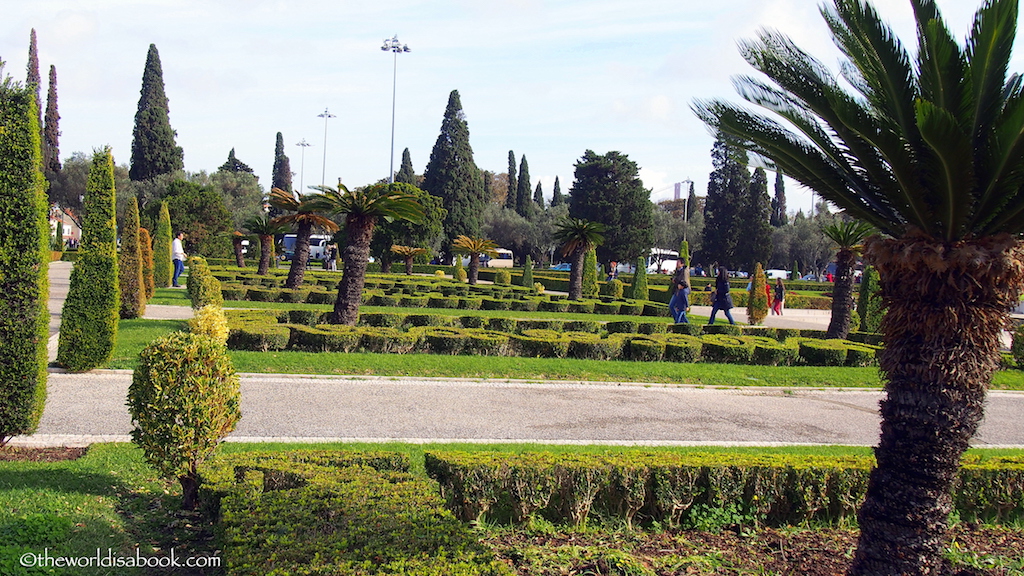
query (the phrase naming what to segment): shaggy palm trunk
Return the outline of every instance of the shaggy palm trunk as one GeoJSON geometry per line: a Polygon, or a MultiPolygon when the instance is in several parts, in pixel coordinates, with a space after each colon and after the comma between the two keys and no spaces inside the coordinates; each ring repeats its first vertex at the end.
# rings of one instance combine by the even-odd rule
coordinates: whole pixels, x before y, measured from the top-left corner
{"type": "Polygon", "coordinates": [[[827,331],[826,338],[832,338],[845,339],[850,332],[852,320],[853,292],[854,283],[853,270],[856,263],[856,253],[846,249],[840,249],[837,254],[836,261],[836,275],[833,290],[831,320],[827,331]]]}
{"type": "Polygon", "coordinates": [[[468,283],[471,285],[475,285],[478,279],[479,263],[479,253],[471,253],[470,258],[468,272],[468,283]]]}
{"type": "Polygon", "coordinates": [[[232,240],[234,251],[236,266],[243,268],[245,267],[243,252],[242,239],[240,238],[233,238],[232,240]]]}
{"type": "Polygon", "coordinates": [[[291,289],[296,289],[300,287],[303,281],[309,255],[310,239],[312,232],[312,224],[303,220],[298,226],[296,236],[295,250],[284,288],[291,289]]]}
{"type": "Polygon", "coordinates": [[[273,253],[273,236],[269,235],[262,235],[259,237],[260,243],[260,258],[257,273],[259,275],[264,275],[268,274],[270,263],[273,253]]]}
{"type": "Polygon", "coordinates": [[[407,275],[412,276],[413,272],[414,257],[410,256],[410,257],[405,258],[405,270],[407,275]]]}
{"type": "Polygon", "coordinates": [[[380,260],[381,264],[381,274],[390,274],[392,265],[393,262],[391,258],[385,255],[382,255],[380,260]]]}
{"type": "Polygon", "coordinates": [[[952,507],[951,491],[962,455],[982,419],[986,390],[999,363],[999,338],[1012,303],[1016,302],[1024,278],[1022,245],[1006,234],[947,245],[925,237],[909,235],[896,240],[868,239],[866,257],[880,270],[880,289],[888,311],[881,325],[886,344],[878,359],[885,380],[886,398],[881,403],[882,426],[879,444],[875,450],[877,466],[871,473],[865,502],[859,512],[860,538],[850,575],[933,575],[943,573],[943,553],[947,539],[947,519],[952,507]]]}
{"type": "Polygon", "coordinates": [[[588,249],[582,247],[573,252],[569,277],[568,298],[571,300],[578,300],[582,299],[582,293],[583,275],[585,255],[588,249]]]}
{"type": "Polygon", "coordinates": [[[359,310],[365,279],[365,275],[370,252],[370,245],[375,223],[375,217],[359,217],[348,215],[346,222],[346,233],[347,241],[343,253],[343,276],[339,284],[339,290],[332,314],[328,318],[329,323],[355,326],[358,320],[359,310]]]}

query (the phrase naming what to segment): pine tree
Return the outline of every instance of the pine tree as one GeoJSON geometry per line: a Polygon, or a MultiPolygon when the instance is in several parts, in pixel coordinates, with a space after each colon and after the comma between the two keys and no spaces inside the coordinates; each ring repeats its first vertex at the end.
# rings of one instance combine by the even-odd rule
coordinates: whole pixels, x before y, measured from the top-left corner
{"type": "Polygon", "coordinates": [[[288,157],[285,153],[284,142],[282,132],[277,132],[276,137],[271,189],[276,188],[291,192],[292,190],[292,173],[290,167],[290,161],[288,157]]]}
{"type": "Polygon", "coordinates": [[[161,63],[156,45],[150,44],[142,81],[141,94],[135,119],[129,177],[134,181],[147,180],[161,174],[170,173],[183,168],[183,150],[175,144],[176,132],[170,127],[168,100],[165,94],[161,63]]]}
{"type": "Polygon", "coordinates": [[[603,244],[598,247],[598,260],[602,262],[619,261],[630,261],[648,254],[654,242],[653,227],[653,205],[650,200],[650,191],[646,189],[640,179],[637,165],[624,154],[614,151],[599,155],[588,149],[575,166],[575,180],[570,191],[569,212],[570,217],[601,223],[606,227],[603,244]]]}
{"type": "Polygon", "coordinates": [[[507,187],[505,203],[505,207],[511,210],[517,210],[517,194],[518,190],[517,169],[516,158],[514,152],[510,149],[508,159],[508,172],[507,187]]]}
{"type": "Polygon", "coordinates": [[[107,362],[112,356],[118,325],[120,292],[118,285],[115,208],[114,163],[109,148],[94,154],[84,201],[84,221],[78,259],[72,271],[67,297],[62,310],[57,362],[69,370],[77,372],[89,370],[107,362]]]}
{"type": "Polygon", "coordinates": [[[0,209],[4,219],[0,229],[0,275],[4,294],[0,301],[0,348],[3,352],[0,364],[0,447],[15,435],[34,433],[41,416],[46,396],[48,326],[50,315],[47,306],[49,290],[48,269],[50,257],[45,186],[42,174],[37,106],[31,88],[18,86],[3,74],[3,62],[0,61],[0,173],[0,209]]]}
{"type": "Polygon", "coordinates": [[[59,157],[59,116],[57,104],[57,79],[55,66],[51,66],[49,72],[49,83],[45,117],[45,125],[43,133],[43,151],[44,171],[49,181],[53,181],[61,170],[61,163],[59,157]]]}
{"type": "Polygon", "coordinates": [[[541,181],[538,181],[536,188],[535,188],[533,200],[536,206],[540,210],[545,210],[545,201],[541,181]]]}
{"type": "Polygon", "coordinates": [[[160,205],[153,243],[154,265],[154,282],[156,287],[171,287],[173,272],[173,267],[171,251],[172,243],[172,226],[167,202],[163,201],[160,205]]]}
{"type": "Polygon", "coordinates": [[[145,292],[146,288],[143,270],[142,238],[140,231],[138,202],[136,197],[132,195],[125,213],[122,229],[118,265],[120,296],[120,317],[125,319],[138,318],[145,314],[146,297],[145,292]]]}
{"type": "Polygon", "coordinates": [[[782,171],[777,171],[774,188],[775,194],[771,204],[771,225],[774,227],[780,227],[788,224],[788,217],[786,211],[786,202],[783,175],[782,171]]]}
{"type": "Polygon", "coordinates": [[[742,218],[742,211],[747,201],[750,179],[750,175],[747,171],[747,156],[745,151],[727,142],[720,136],[715,141],[712,151],[712,160],[714,169],[710,176],[704,210],[705,219],[702,243],[702,253],[706,262],[717,262],[721,265],[731,268],[738,264],[739,248],[746,235],[742,218]]]}
{"type": "Polygon", "coordinates": [[[403,152],[400,170],[396,173],[394,182],[399,183],[403,183],[415,186],[417,185],[415,172],[413,166],[409,149],[405,148],[403,152]]]}
{"type": "MultiPolygon", "coordinates": [[[[236,157],[234,147],[230,151],[226,162],[218,168],[218,171],[237,173],[246,173],[253,174],[253,169],[236,157]]],[[[283,150],[283,142],[282,144],[282,152],[283,150]]]]}
{"type": "Polygon", "coordinates": [[[771,201],[767,191],[767,176],[765,170],[759,167],[755,171],[748,187],[748,194],[743,207],[737,227],[741,229],[742,233],[737,245],[736,261],[744,270],[751,271],[755,262],[766,262],[772,256],[772,228],[770,224],[771,210],[771,201]]]}
{"type": "Polygon", "coordinates": [[[440,132],[425,170],[422,188],[442,200],[447,213],[444,225],[446,241],[442,251],[446,255],[451,255],[451,239],[463,235],[470,237],[480,237],[481,216],[486,204],[479,170],[474,162],[472,149],[469,142],[469,130],[462,108],[458,91],[454,89],[450,95],[440,132]]]}
{"type": "Polygon", "coordinates": [[[525,218],[529,219],[533,213],[531,203],[532,194],[528,163],[525,154],[523,154],[520,164],[516,192],[516,211],[525,218]]]}
{"type": "Polygon", "coordinates": [[[561,191],[560,183],[558,177],[556,176],[554,185],[553,194],[550,206],[553,207],[559,206],[565,203],[565,199],[561,191]]]}

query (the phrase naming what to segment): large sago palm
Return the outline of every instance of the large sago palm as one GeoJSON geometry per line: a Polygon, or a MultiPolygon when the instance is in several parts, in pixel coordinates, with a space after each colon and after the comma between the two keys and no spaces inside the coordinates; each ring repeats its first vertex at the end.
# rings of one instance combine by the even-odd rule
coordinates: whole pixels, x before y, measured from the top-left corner
{"type": "Polygon", "coordinates": [[[391,184],[378,184],[350,191],[339,182],[337,189],[326,187],[316,187],[320,192],[307,198],[311,210],[332,215],[344,214],[346,241],[342,254],[343,264],[343,275],[339,285],[339,292],[332,312],[327,321],[333,324],[356,325],[374,228],[379,219],[390,221],[401,219],[417,223],[423,219],[423,209],[416,197],[402,190],[401,185],[391,184]]]}
{"type": "Polygon", "coordinates": [[[332,233],[339,230],[339,226],[328,217],[310,201],[316,195],[307,195],[298,199],[294,193],[277,188],[273,188],[269,197],[270,205],[287,213],[272,220],[273,224],[278,224],[295,227],[296,235],[295,249],[284,288],[296,289],[301,286],[307,266],[310,250],[310,241],[312,234],[315,230],[321,230],[332,233]]]}
{"type": "Polygon", "coordinates": [[[250,218],[244,223],[244,227],[247,232],[257,237],[260,245],[260,255],[257,272],[258,275],[264,275],[268,274],[270,262],[273,256],[273,243],[275,235],[283,232],[287,229],[285,225],[276,223],[265,214],[260,214],[250,218]]]}
{"type": "Polygon", "coordinates": [[[477,282],[481,254],[493,257],[497,257],[497,244],[492,240],[485,238],[475,237],[471,237],[464,235],[460,235],[452,241],[453,252],[459,256],[464,255],[469,256],[468,279],[468,283],[474,286],[477,282]]]}
{"type": "Polygon", "coordinates": [[[855,281],[854,272],[858,257],[863,253],[863,241],[875,232],[872,226],[864,222],[850,221],[848,222],[837,222],[822,228],[822,233],[837,245],[835,281],[833,291],[831,317],[826,337],[845,339],[850,332],[852,320],[853,294],[855,281]]]}
{"type": "Polygon", "coordinates": [[[603,233],[607,230],[605,224],[572,217],[566,217],[558,221],[554,235],[554,239],[561,244],[561,252],[564,257],[569,257],[571,264],[568,291],[568,298],[572,300],[578,300],[582,298],[582,292],[584,263],[587,252],[604,243],[603,233]]]}
{"type": "Polygon", "coordinates": [[[845,56],[842,84],[826,67],[781,34],[767,30],[740,46],[744,58],[767,78],[740,78],[735,82],[743,98],[772,112],[766,116],[723,101],[696,102],[695,111],[711,127],[734,137],[744,147],[772,161],[787,174],[890,237],[869,237],[864,255],[881,273],[880,289],[888,311],[882,325],[886,346],[879,358],[887,395],[881,404],[882,429],[866,497],[859,514],[860,538],[850,574],[941,574],[951,496],[960,458],[981,421],[987,386],[999,364],[999,336],[1022,287],[1024,252],[1015,235],[1024,230],[1024,93],[1019,75],[1007,75],[1018,15],[1018,0],[987,0],[977,12],[964,47],[955,42],[932,0],[911,0],[917,24],[917,54],[911,57],[873,8],[858,0],[836,0],[822,11],[835,42],[845,56]]]}

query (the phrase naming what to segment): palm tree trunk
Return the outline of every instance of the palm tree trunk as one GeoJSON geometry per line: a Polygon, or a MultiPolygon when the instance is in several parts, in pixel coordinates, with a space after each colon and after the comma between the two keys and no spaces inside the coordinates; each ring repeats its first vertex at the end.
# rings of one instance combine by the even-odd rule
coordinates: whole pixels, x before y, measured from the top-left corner
{"type": "Polygon", "coordinates": [[[236,266],[243,268],[245,267],[243,252],[242,238],[232,238],[233,247],[235,256],[236,266]]]}
{"type": "Polygon", "coordinates": [[[407,275],[411,276],[413,273],[413,269],[414,257],[410,256],[405,259],[405,270],[407,275]]]}
{"type": "Polygon", "coordinates": [[[479,253],[471,253],[470,258],[468,272],[468,283],[471,285],[475,285],[478,279],[479,263],[479,253]]]}
{"type": "Polygon", "coordinates": [[[268,272],[273,250],[273,236],[269,235],[260,235],[260,258],[257,273],[259,275],[266,275],[268,272]]]}
{"type": "Polygon", "coordinates": [[[856,254],[850,250],[840,249],[837,254],[836,261],[836,275],[833,290],[832,310],[830,323],[827,331],[826,338],[846,339],[850,331],[852,320],[853,290],[854,283],[853,268],[856,263],[856,254]]]}
{"type": "Polygon", "coordinates": [[[354,326],[358,320],[359,312],[367,265],[370,253],[370,244],[376,219],[372,217],[357,217],[349,214],[346,221],[346,233],[347,241],[343,253],[343,276],[339,284],[339,290],[332,314],[328,318],[328,323],[354,326]]]}
{"type": "Polygon", "coordinates": [[[284,287],[290,289],[296,289],[300,287],[303,281],[310,249],[310,239],[312,232],[312,224],[301,220],[297,228],[296,237],[295,250],[287,278],[284,287]]]}
{"type": "Polygon", "coordinates": [[[882,373],[886,380],[886,399],[881,402],[882,425],[880,441],[875,451],[877,466],[871,473],[865,501],[859,513],[860,537],[850,575],[930,575],[943,573],[943,553],[947,539],[947,518],[952,508],[951,491],[962,455],[982,419],[986,390],[999,363],[999,337],[1024,282],[1024,247],[1007,234],[947,245],[919,236],[909,235],[899,239],[868,239],[866,257],[880,270],[880,289],[888,309],[882,325],[886,345],[879,358],[882,373]]]}
{"type": "Polygon", "coordinates": [[[385,254],[380,257],[381,267],[381,274],[390,274],[393,261],[388,255],[385,254]]]}
{"type": "Polygon", "coordinates": [[[573,252],[569,278],[568,297],[571,300],[578,300],[582,299],[582,283],[585,255],[587,250],[580,248],[573,252]]]}

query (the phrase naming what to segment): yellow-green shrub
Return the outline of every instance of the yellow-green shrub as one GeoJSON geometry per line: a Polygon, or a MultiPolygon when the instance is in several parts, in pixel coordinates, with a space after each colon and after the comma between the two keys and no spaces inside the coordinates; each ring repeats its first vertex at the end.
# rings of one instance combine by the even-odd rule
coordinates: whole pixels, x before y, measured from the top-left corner
{"type": "Polygon", "coordinates": [[[229,332],[228,323],[222,308],[214,305],[207,305],[198,310],[188,322],[190,333],[206,335],[226,345],[229,332]]]}

